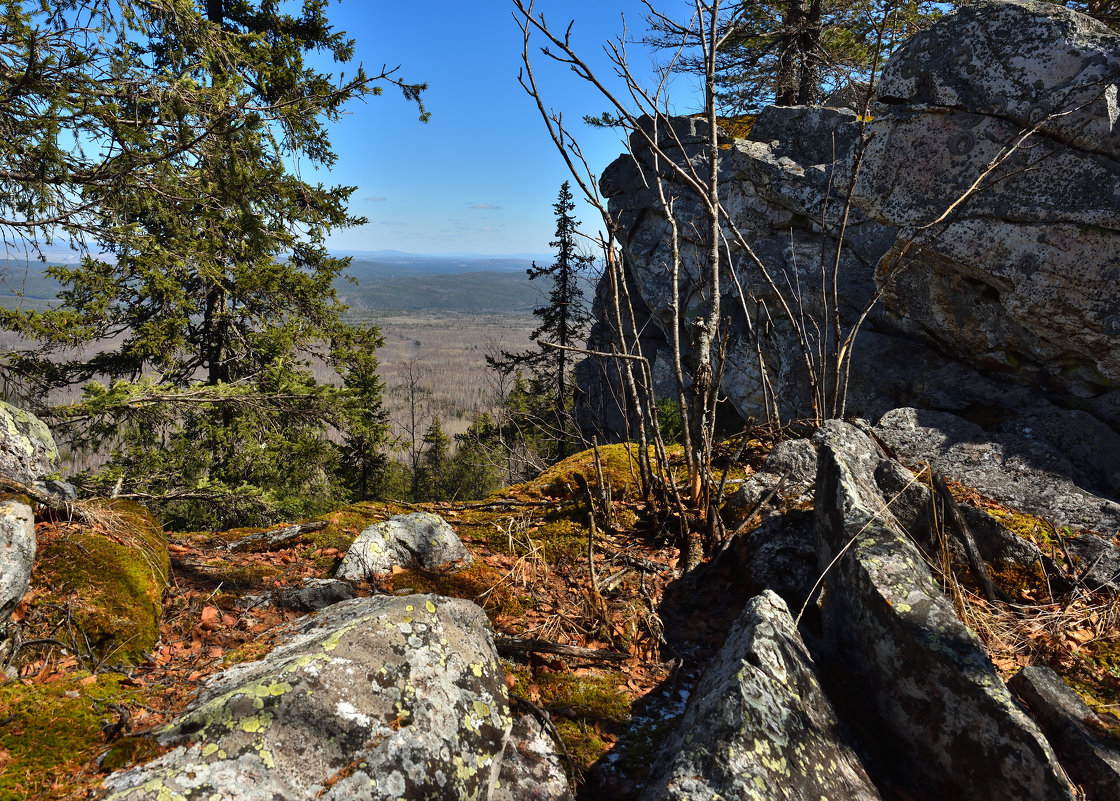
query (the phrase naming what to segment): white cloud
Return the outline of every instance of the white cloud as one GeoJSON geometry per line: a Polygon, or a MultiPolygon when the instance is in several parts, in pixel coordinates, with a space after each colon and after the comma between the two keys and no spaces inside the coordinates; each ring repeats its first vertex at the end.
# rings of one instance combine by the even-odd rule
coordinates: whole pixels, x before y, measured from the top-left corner
{"type": "Polygon", "coordinates": [[[503,207],[485,203],[477,203],[471,206],[472,209],[483,210],[499,210],[503,207]]]}

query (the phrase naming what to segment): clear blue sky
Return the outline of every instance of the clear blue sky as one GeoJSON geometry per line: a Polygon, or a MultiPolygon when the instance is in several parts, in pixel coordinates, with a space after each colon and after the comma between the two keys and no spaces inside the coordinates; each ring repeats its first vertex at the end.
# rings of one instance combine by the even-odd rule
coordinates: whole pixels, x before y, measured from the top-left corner
{"type": "MultiPolygon", "coordinates": [[[[383,95],[355,105],[331,135],[339,160],[330,176],[305,175],[310,179],[356,186],[351,210],[370,219],[369,225],[333,234],[329,244],[335,250],[393,249],[417,253],[546,254],[554,231],[552,203],[568,174],[545,129],[534,104],[517,82],[522,40],[508,0],[428,0],[421,2],[342,0],[329,6],[332,23],[356,39],[357,57],[371,73],[400,64],[400,76],[411,82],[428,82],[425,103],[432,116],[427,125],[418,121],[415,108],[404,101],[395,87],[387,87],[383,95]]],[[[538,0],[535,8],[561,29],[574,19],[573,40],[606,71],[601,44],[623,32],[623,13],[632,39],[644,32],[643,5],[637,0],[538,0]]],[[[535,57],[547,102],[561,110],[579,133],[589,160],[598,172],[623,151],[619,133],[591,130],[581,122],[583,115],[603,112],[608,106],[572,74],[547,65],[539,53],[535,57]]],[[[631,53],[636,72],[650,73],[651,56],[636,45],[631,53]]],[[[596,223],[597,215],[582,204],[575,213],[586,224],[596,223]]],[[[669,0],[683,8],[686,0],[669,0]]]]}

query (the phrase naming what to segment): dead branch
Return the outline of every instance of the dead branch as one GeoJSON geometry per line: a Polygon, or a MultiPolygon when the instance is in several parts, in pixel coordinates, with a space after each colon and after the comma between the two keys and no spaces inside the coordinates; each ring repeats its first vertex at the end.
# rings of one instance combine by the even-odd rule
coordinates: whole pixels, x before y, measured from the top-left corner
{"type": "Polygon", "coordinates": [[[958,506],[941,474],[934,471],[932,478],[934,488],[945,509],[945,522],[964,547],[969,565],[970,572],[981,588],[989,602],[1001,601],[1007,603],[1013,602],[1011,598],[994,584],[981,557],[972,533],[960,512],[958,506]]]}
{"type": "Polygon", "coordinates": [[[495,637],[495,645],[500,655],[507,657],[521,655],[529,653],[543,653],[575,659],[592,661],[623,662],[628,660],[631,656],[615,651],[581,647],[561,644],[548,641],[509,637],[495,637]]]}
{"type": "Polygon", "coordinates": [[[283,527],[253,534],[228,545],[228,550],[235,553],[277,550],[287,546],[305,534],[322,530],[328,526],[328,521],[316,521],[283,527]]]}

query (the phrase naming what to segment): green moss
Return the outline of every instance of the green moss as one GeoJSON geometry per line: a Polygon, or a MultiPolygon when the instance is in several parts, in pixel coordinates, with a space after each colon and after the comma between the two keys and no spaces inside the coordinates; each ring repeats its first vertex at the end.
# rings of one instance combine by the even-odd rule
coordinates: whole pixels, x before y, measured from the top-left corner
{"type": "MultiPolygon", "coordinates": [[[[101,674],[93,684],[83,685],[77,680],[84,675],[79,673],[65,680],[43,685],[31,685],[15,680],[0,685],[0,720],[7,721],[0,729],[0,748],[7,751],[11,759],[0,773],[0,800],[9,801],[28,798],[49,799],[84,797],[83,788],[91,788],[100,783],[101,777],[87,768],[106,747],[102,727],[104,721],[116,722],[118,716],[108,706],[109,702],[128,706],[132,701],[152,705],[154,692],[120,687],[121,676],[101,674]]],[[[135,743],[114,758],[116,763],[125,764],[129,756],[144,757],[153,747],[135,743]]]]}
{"type": "Polygon", "coordinates": [[[622,730],[630,715],[631,699],[624,689],[626,678],[621,671],[596,675],[579,675],[568,673],[539,674],[534,678],[539,690],[542,705],[554,713],[558,731],[573,759],[585,769],[603,756],[612,746],[614,739],[622,730]]]}
{"type": "MultiPolygon", "coordinates": [[[[1059,544],[1053,535],[1050,527],[1041,519],[1028,514],[1005,508],[997,507],[983,509],[987,514],[1000,522],[1003,526],[1017,535],[1049,550],[1050,547],[1058,548],[1059,544]]],[[[1075,533],[1071,531],[1068,536],[1076,537],[1075,533]]]]}
{"type": "MultiPolygon", "coordinates": [[[[567,500],[581,498],[583,493],[576,475],[581,475],[588,483],[594,492],[598,492],[598,478],[593,450],[587,450],[570,457],[550,467],[534,480],[508,488],[504,494],[523,499],[538,500],[546,498],[567,500]]],[[[610,486],[613,497],[617,500],[635,496],[639,489],[639,448],[632,444],[617,444],[599,447],[599,454],[604,480],[610,486]]],[[[650,454],[652,459],[653,452],[651,447],[650,454]]]]}
{"type": "MultiPolygon", "coordinates": [[[[241,590],[254,589],[261,589],[272,585],[270,580],[284,574],[285,570],[283,565],[253,563],[223,570],[214,575],[221,580],[224,587],[241,590]]],[[[219,568],[223,563],[218,563],[219,568]]]]}
{"type": "Polygon", "coordinates": [[[162,529],[152,516],[138,504],[114,500],[108,504],[105,524],[98,528],[84,526],[45,544],[40,551],[32,582],[62,607],[68,607],[72,621],[81,630],[94,653],[112,663],[136,664],[141,658],[141,652],[151,650],[157,640],[162,597],[167,586],[169,565],[166,543],[162,529]]]}

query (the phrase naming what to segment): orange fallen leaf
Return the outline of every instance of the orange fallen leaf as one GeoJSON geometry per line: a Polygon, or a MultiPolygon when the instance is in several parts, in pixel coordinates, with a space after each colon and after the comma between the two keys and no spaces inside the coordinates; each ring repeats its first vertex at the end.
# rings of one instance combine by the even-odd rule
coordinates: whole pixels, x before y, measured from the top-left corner
{"type": "Polygon", "coordinates": [[[92,674],[79,680],[79,684],[86,686],[93,684],[97,682],[98,678],[96,674],[92,674]]]}

